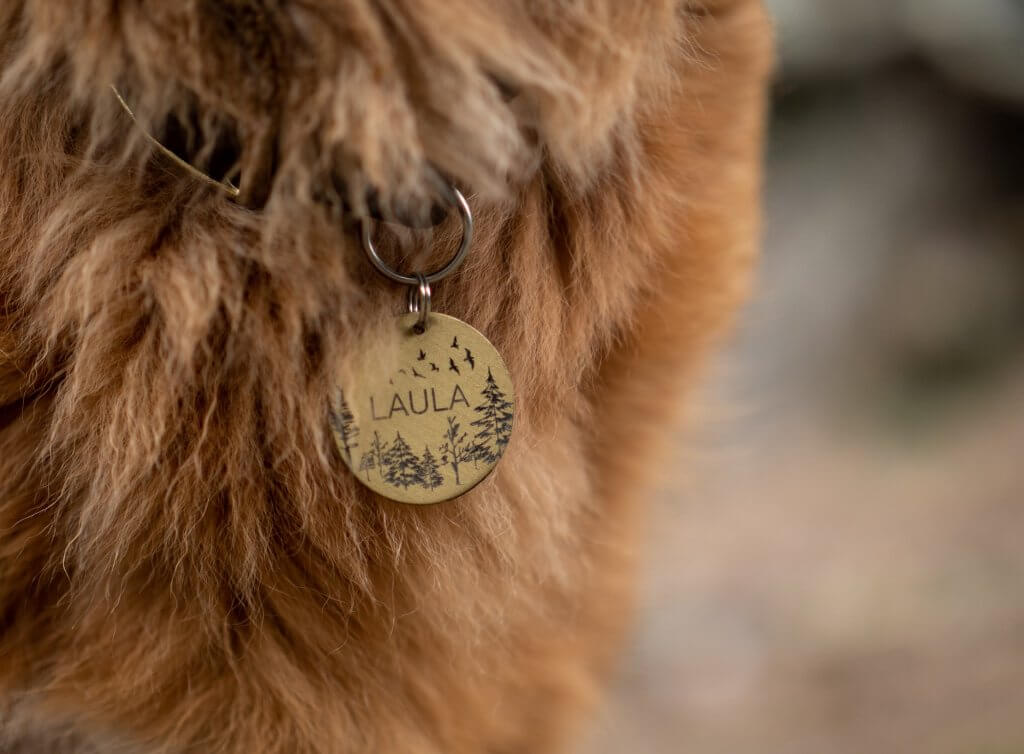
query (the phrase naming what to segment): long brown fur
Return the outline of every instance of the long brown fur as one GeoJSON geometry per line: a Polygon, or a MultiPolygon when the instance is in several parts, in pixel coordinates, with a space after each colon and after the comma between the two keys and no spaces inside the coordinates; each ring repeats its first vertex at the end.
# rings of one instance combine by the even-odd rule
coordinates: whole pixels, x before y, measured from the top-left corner
{"type": "MultiPolygon", "coordinates": [[[[767,24],[755,0],[706,0],[702,2],[582,0],[6,0],[0,17],[0,752],[332,752],[546,752],[562,748],[600,683],[628,610],[631,554],[652,471],[673,425],[678,395],[742,295],[755,247],[763,93],[769,62],[767,24]],[[387,502],[357,484],[332,447],[325,410],[335,381],[359,355],[349,345],[400,310],[404,292],[370,271],[350,226],[371,192],[387,207],[422,207],[435,170],[469,194],[479,230],[467,265],[438,287],[434,306],[486,332],[509,364],[519,399],[516,432],[496,475],[459,500],[425,508],[387,502]],[[158,156],[112,98],[111,82],[136,106],[141,126],[158,134],[171,115],[194,124],[192,161],[210,163],[209,145],[229,135],[241,145],[242,206],[158,156]]],[[[420,262],[432,266],[449,254],[459,228],[445,226],[420,262]]]]}

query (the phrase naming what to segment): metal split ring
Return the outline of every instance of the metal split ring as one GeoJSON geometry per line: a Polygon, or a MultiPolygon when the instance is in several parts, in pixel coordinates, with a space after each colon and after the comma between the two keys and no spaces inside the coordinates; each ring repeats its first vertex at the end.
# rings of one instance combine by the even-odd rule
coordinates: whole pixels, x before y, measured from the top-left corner
{"type": "Polygon", "coordinates": [[[427,319],[431,310],[431,289],[430,284],[424,275],[416,273],[417,284],[409,288],[408,295],[408,313],[418,313],[419,317],[413,328],[418,334],[426,331],[427,319]]]}
{"type": "Polygon", "coordinates": [[[361,220],[361,233],[363,249],[376,269],[382,274],[395,282],[419,288],[423,279],[428,284],[442,280],[456,270],[464,260],[471,245],[473,233],[473,219],[468,203],[460,191],[453,186],[447,185],[448,199],[457,209],[462,219],[463,227],[462,239],[454,256],[442,267],[428,274],[422,275],[411,275],[400,273],[388,265],[379,255],[373,243],[371,235],[371,222],[368,217],[361,220]]]}

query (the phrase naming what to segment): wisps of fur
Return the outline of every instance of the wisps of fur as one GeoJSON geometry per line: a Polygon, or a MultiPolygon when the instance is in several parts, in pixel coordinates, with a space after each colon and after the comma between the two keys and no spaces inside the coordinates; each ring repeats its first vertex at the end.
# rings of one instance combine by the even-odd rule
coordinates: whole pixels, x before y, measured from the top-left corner
{"type": "MultiPolygon", "coordinates": [[[[217,1],[16,0],[0,8],[0,634],[0,750],[202,752],[542,752],[557,747],[580,704],[591,696],[623,618],[636,511],[672,417],[665,405],[721,329],[744,287],[756,232],[757,165],[767,50],[764,18],[754,0],[710,0],[699,7],[663,0],[632,4],[615,0],[217,1]],[[403,294],[370,272],[338,208],[359,211],[370,187],[395,206],[427,198],[435,169],[471,193],[479,233],[467,264],[438,290],[435,305],[485,331],[510,364],[519,400],[516,435],[495,477],[458,501],[425,509],[388,503],[358,486],[331,448],[325,412],[334,381],[358,355],[349,346],[396,311],[403,294]],[[247,211],[155,156],[111,97],[112,81],[134,101],[143,126],[157,132],[171,115],[195,126],[196,161],[228,131],[239,141],[243,190],[268,192],[261,212],[247,211]]],[[[445,226],[420,262],[444,258],[458,229],[445,226]]]]}

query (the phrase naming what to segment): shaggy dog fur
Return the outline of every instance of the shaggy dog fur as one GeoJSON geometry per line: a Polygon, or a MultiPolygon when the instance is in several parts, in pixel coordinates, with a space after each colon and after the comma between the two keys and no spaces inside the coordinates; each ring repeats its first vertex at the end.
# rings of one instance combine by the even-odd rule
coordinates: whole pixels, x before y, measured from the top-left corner
{"type": "MultiPolygon", "coordinates": [[[[769,57],[766,21],[756,0],[181,0],[4,0],[0,15],[0,750],[7,752],[445,752],[545,752],[561,748],[607,666],[627,609],[636,522],[680,392],[742,293],[755,246],[760,128],[769,57]],[[486,332],[507,360],[520,398],[516,434],[495,476],[459,500],[426,508],[389,503],[357,484],[332,447],[325,413],[333,383],[358,356],[348,345],[401,310],[404,292],[369,269],[351,227],[368,203],[418,219],[430,204],[433,170],[447,176],[469,196],[479,225],[467,265],[438,287],[435,305],[486,332]],[[111,82],[135,105],[142,126],[166,138],[205,171],[240,168],[243,198],[237,204],[155,153],[111,96],[111,82]]],[[[418,263],[432,266],[449,254],[459,228],[443,225],[418,263]]],[[[383,249],[396,258],[406,248],[393,236],[383,249]]]]}

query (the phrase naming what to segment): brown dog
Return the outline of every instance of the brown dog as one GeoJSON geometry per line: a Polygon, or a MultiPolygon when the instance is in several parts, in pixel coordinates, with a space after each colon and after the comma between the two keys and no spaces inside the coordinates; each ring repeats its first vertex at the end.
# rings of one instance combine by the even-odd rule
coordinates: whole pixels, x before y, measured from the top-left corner
{"type": "MultiPolygon", "coordinates": [[[[754,254],[764,87],[770,60],[766,20],[756,0],[418,0],[7,0],[0,8],[0,723],[0,750],[10,752],[546,752],[561,747],[611,657],[627,608],[636,519],[684,385],[740,298],[754,254]],[[487,333],[509,365],[519,398],[516,433],[496,474],[465,497],[435,506],[407,506],[380,499],[357,483],[332,446],[325,408],[339,375],[359,356],[351,344],[401,309],[402,292],[369,269],[351,226],[372,194],[378,206],[417,219],[428,204],[435,170],[468,193],[478,232],[468,263],[437,290],[436,306],[487,333]],[[155,152],[141,131],[153,131],[207,173],[240,167],[242,196],[236,203],[155,152]],[[142,129],[134,127],[110,92],[114,83],[135,106],[142,129]]],[[[441,231],[422,263],[432,266],[449,255],[455,226],[441,231]]]]}

